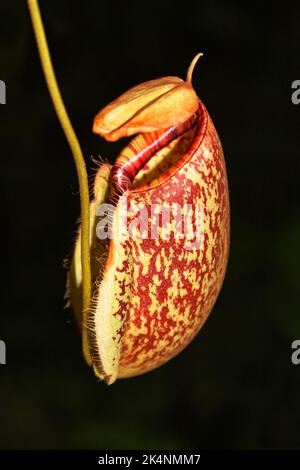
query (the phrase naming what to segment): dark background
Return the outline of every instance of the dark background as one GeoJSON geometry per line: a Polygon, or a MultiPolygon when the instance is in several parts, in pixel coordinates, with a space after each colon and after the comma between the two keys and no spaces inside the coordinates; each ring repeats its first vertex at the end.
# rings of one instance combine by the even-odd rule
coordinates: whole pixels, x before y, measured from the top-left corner
{"type": "Polygon", "coordinates": [[[299,265],[300,241],[299,180],[300,170],[299,143],[300,106],[291,103],[291,82],[300,78],[300,8],[286,3],[277,9],[266,2],[216,1],[186,1],[177,6],[172,1],[118,2],[45,0],[40,2],[52,54],[63,96],[84,151],[91,175],[94,167],[90,155],[113,159],[123,144],[108,144],[91,133],[92,120],[98,110],[131,86],[150,79],[168,75],[184,76],[190,60],[199,50],[205,53],[194,73],[194,86],[210,112],[221,138],[227,163],[231,203],[231,253],[224,286],[211,316],[195,341],[179,356],[160,369],[134,379],[122,380],[110,387],[98,382],[81,357],[80,340],[70,311],[63,309],[65,277],[62,261],[69,251],[79,210],[78,184],[70,152],[52,107],[42,74],[25,1],[0,2],[0,78],[7,84],[7,104],[0,107],[1,168],[1,294],[0,337],[7,345],[7,365],[0,367],[0,448],[72,448],[128,449],[143,448],[300,448],[300,368],[291,363],[291,342],[300,338],[299,265]]]}

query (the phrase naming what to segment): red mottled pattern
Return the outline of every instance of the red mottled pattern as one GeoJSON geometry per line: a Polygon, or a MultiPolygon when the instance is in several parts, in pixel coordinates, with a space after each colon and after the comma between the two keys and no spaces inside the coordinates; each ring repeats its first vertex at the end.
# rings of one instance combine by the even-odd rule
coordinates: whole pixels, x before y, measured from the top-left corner
{"type": "Polygon", "coordinates": [[[223,282],[229,251],[229,204],[226,171],[222,149],[217,133],[205,108],[201,102],[201,122],[190,150],[177,165],[156,181],[141,188],[135,188],[128,192],[128,226],[140,212],[134,207],[140,203],[151,215],[151,204],[161,206],[165,203],[184,205],[190,204],[193,209],[192,221],[195,229],[195,217],[196,203],[203,207],[203,238],[199,249],[193,250],[188,249],[189,244],[185,238],[176,240],[171,230],[170,239],[130,239],[122,242],[125,246],[130,262],[131,293],[127,303],[121,306],[126,310],[127,318],[123,328],[121,344],[120,377],[139,374],[159,366],[181,351],[195,336],[205,321],[215,302],[223,282]]]}

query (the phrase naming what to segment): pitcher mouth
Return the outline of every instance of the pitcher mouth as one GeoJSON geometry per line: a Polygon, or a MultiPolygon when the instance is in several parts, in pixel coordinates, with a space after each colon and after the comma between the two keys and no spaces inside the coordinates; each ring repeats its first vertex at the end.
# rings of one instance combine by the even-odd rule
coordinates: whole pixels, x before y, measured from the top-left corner
{"type": "MultiPolygon", "coordinates": [[[[132,186],[128,190],[129,193],[140,193],[151,190],[158,187],[163,184],[189,162],[196,150],[201,144],[204,138],[206,132],[208,121],[207,110],[203,103],[199,100],[198,122],[196,123],[195,127],[181,137],[174,141],[166,148],[162,149],[154,155],[148,163],[137,174],[132,186]],[[168,163],[168,167],[164,168],[160,166],[162,160],[168,163]]],[[[138,138],[140,136],[136,136],[133,140],[138,138]]]]}

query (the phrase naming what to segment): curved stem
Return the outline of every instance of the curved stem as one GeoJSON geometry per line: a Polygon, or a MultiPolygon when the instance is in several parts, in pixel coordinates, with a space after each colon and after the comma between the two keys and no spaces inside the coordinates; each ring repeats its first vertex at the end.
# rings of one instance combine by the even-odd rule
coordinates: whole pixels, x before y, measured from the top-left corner
{"type": "Polygon", "coordinates": [[[85,162],[80,145],[77,138],[69,118],[62,99],[53,68],[45,33],[37,0],[28,0],[28,5],[41,61],[43,70],[51,98],[61,125],[72,152],[77,172],[79,183],[81,210],[81,254],[82,276],[83,319],[83,341],[85,342],[84,336],[86,335],[85,320],[90,306],[91,292],[91,274],[90,259],[89,236],[89,193],[88,180],[85,162]]]}

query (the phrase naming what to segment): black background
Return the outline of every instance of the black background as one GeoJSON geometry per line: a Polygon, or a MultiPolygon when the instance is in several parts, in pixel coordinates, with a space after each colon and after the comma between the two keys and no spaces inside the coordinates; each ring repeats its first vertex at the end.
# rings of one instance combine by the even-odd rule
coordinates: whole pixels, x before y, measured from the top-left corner
{"type": "Polygon", "coordinates": [[[119,2],[45,0],[40,2],[52,54],[63,96],[84,151],[91,176],[95,168],[90,155],[113,159],[124,143],[108,144],[91,133],[92,120],[98,110],[131,86],[153,78],[169,75],[184,76],[190,60],[199,51],[205,52],[194,74],[194,87],[212,115],[223,145],[227,164],[231,204],[231,253],[224,286],[211,316],[195,341],[178,357],[158,370],[137,378],[119,381],[110,387],[98,382],[81,357],[80,340],[70,311],[63,309],[65,273],[61,263],[69,251],[79,210],[78,184],[70,152],[52,107],[42,74],[25,1],[2,1],[0,8],[0,78],[7,84],[7,104],[0,107],[1,177],[0,195],[1,211],[1,275],[0,338],[7,343],[7,365],[0,367],[0,449],[151,448],[300,448],[300,368],[291,363],[291,342],[300,337],[299,264],[300,219],[299,215],[299,137],[300,107],[291,103],[291,82],[300,78],[300,9],[292,4],[280,5],[257,1],[188,1],[177,4],[171,1],[119,2]]]}

